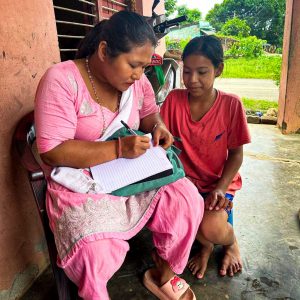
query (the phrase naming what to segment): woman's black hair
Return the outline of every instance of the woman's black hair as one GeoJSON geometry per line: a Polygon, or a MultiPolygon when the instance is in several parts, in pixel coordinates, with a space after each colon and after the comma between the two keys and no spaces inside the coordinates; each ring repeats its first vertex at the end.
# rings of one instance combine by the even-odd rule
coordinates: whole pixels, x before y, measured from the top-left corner
{"type": "Polygon", "coordinates": [[[157,39],[153,30],[144,17],[136,13],[127,11],[121,11],[114,14],[110,19],[101,21],[93,28],[91,30],[80,43],[76,58],[83,58],[92,55],[98,48],[101,41],[106,41],[107,45],[107,52],[110,57],[116,57],[122,53],[127,53],[131,51],[134,46],[142,46],[146,43],[149,42],[155,47],[157,43],[157,39]]]}
{"type": "Polygon", "coordinates": [[[224,55],[222,46],[221,42],[217,37],[212,35],[207,35],[209,36],[204,36],[196,37],[190,40],[186,46],[183,51],[182,58],[182,60],[191,55],[198,54],[202,55],[206,57],[211,61],[215,68],[219,67],[220,64],[224,62],[224,55]]]}

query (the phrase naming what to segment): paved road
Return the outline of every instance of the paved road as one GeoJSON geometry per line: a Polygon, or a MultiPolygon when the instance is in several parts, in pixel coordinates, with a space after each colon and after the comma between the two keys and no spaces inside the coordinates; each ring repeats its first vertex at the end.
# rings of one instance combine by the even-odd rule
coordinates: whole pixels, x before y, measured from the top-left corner
{"type": "Polygon", "coordinates": [[[273,80],[257,79],[242,79],[220,78],[215,79],[215,87],[226,92],[237,94],[238,96],[243,97],[258,99],[273,101],[278,101],[279,93],[279,88],[275,84],[273,80]]]}

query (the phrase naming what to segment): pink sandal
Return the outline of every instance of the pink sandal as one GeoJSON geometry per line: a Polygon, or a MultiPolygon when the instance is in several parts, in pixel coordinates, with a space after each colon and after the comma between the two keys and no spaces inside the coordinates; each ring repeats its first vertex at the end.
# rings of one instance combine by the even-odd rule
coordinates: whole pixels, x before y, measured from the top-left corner
{"type": "Polygon", "coordinates": [[[196,297],[194,293],[190,288],[190,287],[186,282],[185,280],[175,275],[166,283],[163,286],[159,287],[155,282],[151,274],[151,269],[150,269],[145,272],[143,279],[143,282],[146,288],[158,298],[161,300],[179,300],[182,295],[189,289],[190,289],[193,294],[193,300],[196,300],[196,297]]]}

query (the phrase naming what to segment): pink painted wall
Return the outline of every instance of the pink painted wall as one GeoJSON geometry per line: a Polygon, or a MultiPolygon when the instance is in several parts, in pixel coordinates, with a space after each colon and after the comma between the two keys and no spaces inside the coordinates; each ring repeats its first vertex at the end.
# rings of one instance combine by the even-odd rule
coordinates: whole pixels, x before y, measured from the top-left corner
{"type": "Polygon", "coordinates": [[[25,290],[46,266],[48,262],[47,251],[42,229],[25,171],[21,166],[12,146],[12,137],[17,123],[24,115],[33,109],[34,94],[39,80],[47,67],[60,60],[52,0],[11,0],[9,1],[1,1],[0,26],[0,130],[1,137],[0,144],[0,243],[0,300],[14,299],[22,294],[25,290]]]}
{"type": "Polygon", "coordinates": [[[300,58],[300,13],[300,1],[296,0],[287,0],[286,5],[286,11],[284,35],[283,50],[283,58],[279,99],[279,106],[278,125],[281,129],[283,133],[300,133],[300,58]]]}

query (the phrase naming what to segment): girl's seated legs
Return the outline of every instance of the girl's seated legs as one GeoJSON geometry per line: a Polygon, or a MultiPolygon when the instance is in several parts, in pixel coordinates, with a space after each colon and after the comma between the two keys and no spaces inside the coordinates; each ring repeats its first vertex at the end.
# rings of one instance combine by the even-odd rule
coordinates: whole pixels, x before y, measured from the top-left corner
{"type": "Polygon", "coordinates": [[[192,258],[189,263],[189,267],[193,274],[199,279],[203,278],[205,272],[207,267],[207,263],[215,244],[223,245],[225,251],[220,270],[220,275],[223,276],[227,275],[232,276],[242,269],[242,264],[239,249],[232,225],[228,221],[228,215],[225,210],[217,211],[210,211],[206,210],[196,238],[201,244],[201,252],[192,258]]]}

